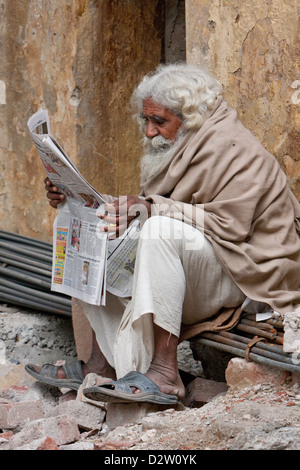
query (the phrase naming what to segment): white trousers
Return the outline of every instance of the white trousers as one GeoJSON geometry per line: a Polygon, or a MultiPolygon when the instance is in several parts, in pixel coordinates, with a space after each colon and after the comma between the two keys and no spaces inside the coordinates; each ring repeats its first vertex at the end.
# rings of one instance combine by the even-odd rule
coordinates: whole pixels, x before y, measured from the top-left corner
{"type": "Polygon", "coordinates": [[[211,245],[202,232],[183,222],[168,217],[154,216],[146,221],[141,232],[137,251],[132,298],[122,299],[107,293],[107,306],[94,306],[78,301],[94,330],[99,347],[108,361],[115,369],[118,378],[135,369],[143,373],[147,372],[153,356],[154,348],[153,322],[171,334],[179,336],[182,323],[188,325],[198,323],[214,315],[223,307],[237,307],[243,303],[245,296],[235,284],[224,272],[214,253],[211,245]]]}

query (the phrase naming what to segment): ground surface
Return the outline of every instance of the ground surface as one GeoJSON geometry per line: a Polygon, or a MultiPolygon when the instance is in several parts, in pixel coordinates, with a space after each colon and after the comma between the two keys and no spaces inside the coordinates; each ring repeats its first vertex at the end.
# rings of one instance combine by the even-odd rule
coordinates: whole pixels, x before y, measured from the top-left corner
{"type": "MultiPolygon", "coordinates": [[[[100,430],[82,433],[79,441],[61,446],[61,450],[116,450],[123,449],[131,452],[140,450],[171,451],[232,450],[300,450],[300,384],[292,381],[290,376],[284,383],[277,385],[263,383],[240,389],[229,388],[226,394],[220,395],[200,408],[183,408],[179,411],[170,409],[149,414],[134,423],[118,426],[111,431],[104,422],[100,430]]],[[[21,364],[37,358],[29,355],[38,353],[42,364],[44,358],[53,360],[47,355],[54,353],[61,358],[63,349],[60,343],[56,346],[56,337],[53,332],[57,326],[61,331],[61,325],[54,326],[44,318],[29,318],[26,313],[14,312],[6,309],[0,316],[2,332],[1,342],[6,346],[7,359],[20,364],[14,367],[20,372],[21,364]],[[49,339],[46,333],[46,322],[50,328],[49,339]]],[[[202,376],[201,364],[194,360],[187,341],[180,346],[178,356],[180,369],[196,376],[202,376]]],[[[12,378],[9,383],[5,383],[5,389],[19,384],[17,374],[8,375],[12,378]]],[[[42,396],[43,401],[48,399],[48,392],[42,396]]],[[[67,344],[67,354],[73,348],[67,344]]],[[[70,334],[68,329],[67,336],[71,342],[70,334]]]]}
{"type": "Polygon", "coordinates": [[[169,410],[161,412],[149,414],[138,423],[130,425],[120,426],[107,433],[104,426],[102,437],[97,436],[92,439],[99,443],[103,449],[116,448],[118,442],[123,443],[124,447],[133,450],[258,450],[300,450],[300,386],[287,383],[280,387],[274,387],[270,385],[258,385],[237,391],[230,390],[223,396],[219,396],[209,403],[198,409],[188,408],[182,411],[169,410]]]}

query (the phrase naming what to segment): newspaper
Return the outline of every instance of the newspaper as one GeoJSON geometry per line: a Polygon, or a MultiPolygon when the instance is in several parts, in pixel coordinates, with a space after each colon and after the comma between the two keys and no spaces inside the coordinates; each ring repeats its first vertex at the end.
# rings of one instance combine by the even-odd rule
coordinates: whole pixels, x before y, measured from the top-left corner
{"type": "Polygon", "coordinates": [[[106,291],[121,297],[130,297],[132,292],[133,274],[136,250],[139,232],[139,220],[135,221],[122,236],[113,240],[109,239],[107,233],[100,230],[101,225],[106,225],[97,215],[98,211],[103,211],[103,205],[113,197],[99,194],[82,176],[61,147],[51,135],[48,111],[40,110],[29,118],[27,125],[47,174],[53,185],[57,186],[66,197],[66,201],[58,206],[58,214],[54,222],[53,231],[53,253],[51,289],[82,300],[93,305],[105,305],[106,297],[106,291]]]}

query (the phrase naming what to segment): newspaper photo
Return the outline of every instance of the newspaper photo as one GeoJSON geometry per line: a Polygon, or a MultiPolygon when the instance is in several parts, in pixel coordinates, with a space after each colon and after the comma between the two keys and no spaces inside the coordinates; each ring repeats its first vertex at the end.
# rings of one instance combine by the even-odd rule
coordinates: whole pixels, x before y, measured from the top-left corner
{"type": "Polygon", "coordinates": [[[49,113],[45,110],[40,110],[29,118],[27,125],[49,179],[66,197],[66,201],[58,206],[58,214],[53,225],[53,256],[51,289],[82,300],[88,303],[96,305],[105,305],[106,295],[106,290],[120,297],[131,297],[135,257],[139,231],[139,224],[136,220],[122,236],[113,240],[108,239],[107,233],[100,231],[101,225],[106,225],[96,214],[103,209],[103,205],[114,198],[110,196],[101,195],[86,181],[50,133],[49,113]]]}

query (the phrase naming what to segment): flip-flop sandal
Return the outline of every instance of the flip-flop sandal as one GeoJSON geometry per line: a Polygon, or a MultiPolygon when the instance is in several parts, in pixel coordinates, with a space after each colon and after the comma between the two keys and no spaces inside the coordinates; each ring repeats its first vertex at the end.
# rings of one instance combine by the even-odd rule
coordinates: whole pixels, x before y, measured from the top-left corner
{"type": "Polygon", "coordinates": [[[25,365],[25,369],[27,373],[28,373],[39,381],[51,385],[56,386],[59,388],[69,388],[74,390],[78,390],[83,381],[85,377],[82,369],[83,361],[75,361],[73,362],[64,364],[60,366],[56,366],[52,364],[45,364],[39,368],[39,367],[33,364],[29,364],[25,365]],[[57,377],[58,371],[61,367],[64,370],[66,377],[65,379],[58,379],[57,377]]]}
{"type": "Polygon", "coordinates": [[[149,403],[167,405],[174,405],[178,404],[178,397],[175,395],[164,394],[153,381],[141,373],[132,371],[119,380],[84,389],[83,392],[84,396],[95,401],[115,403],[149,403]],[[134,387],[140,390],[140,393],[134,393],[130,387],[134,387]]]}

